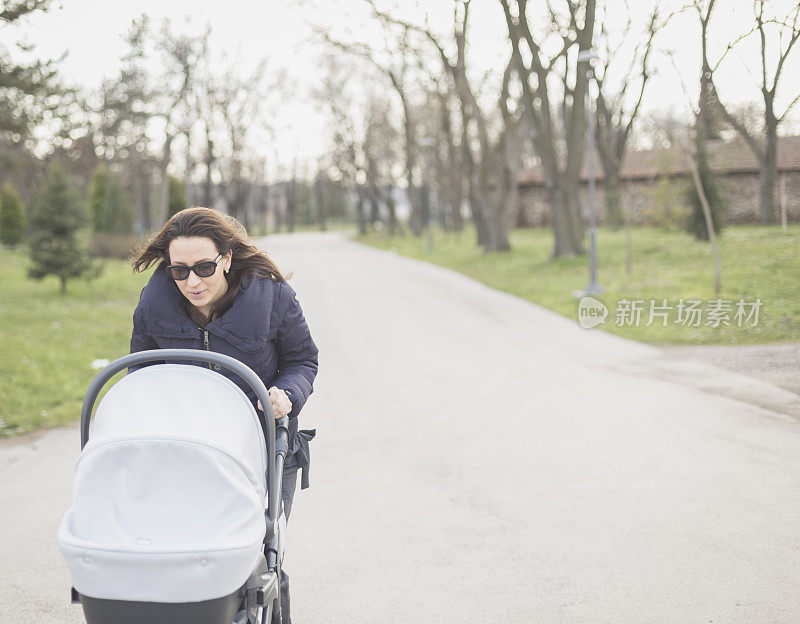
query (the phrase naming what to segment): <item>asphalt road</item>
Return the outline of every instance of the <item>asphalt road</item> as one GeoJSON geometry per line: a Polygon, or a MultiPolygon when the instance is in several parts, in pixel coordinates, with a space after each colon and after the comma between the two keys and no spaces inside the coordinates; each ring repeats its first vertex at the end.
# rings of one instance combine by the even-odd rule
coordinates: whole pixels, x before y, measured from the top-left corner
{"type": "MultiPolygon", "coordinates": [[[[444,270],[351,243],[336,234],[266,238],[265,246],[282,268],[295,271],[294,283],[320,351],[320,373],[314,394],[301,417],[303,426],[319,429],[312,447],[311,489],[298,493],[289,529],[286,567],[292,578],[293,615],[296,623],[610,623],[793,623],[800,621],[800,397],[785,389],[693,361],[663,357],[659,350],[579,327],[577,323],[444,270]]],[[[0,444],[0,623],[81,622],[80,608],[69,605],[69,577],[54,541],[58,522],[70,503],[72,472],[79,444],[76,426],[0,444]]]]}

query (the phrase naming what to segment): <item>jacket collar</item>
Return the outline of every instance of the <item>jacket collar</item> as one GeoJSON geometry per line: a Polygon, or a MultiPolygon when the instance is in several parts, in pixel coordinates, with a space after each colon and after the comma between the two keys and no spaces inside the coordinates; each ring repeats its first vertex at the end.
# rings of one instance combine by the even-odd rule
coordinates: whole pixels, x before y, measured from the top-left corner
{"type": "MultiPolygon", "coordinates": [[[[274,298],[273,282],[268,279],[246,277],[232,305],[221,317],[210,322],[205,328],[209,333],[220,337],[243,351],[252,352],[263,348],[269,336],[271,315],[274,298]]],[[[159,265],[143,290],[139,304],[134,314],[134,320],[144,324],[147,333],[177,337],[197,337],[199,329],[191,320],[185,310],[185,299],[172,279],[167,275],[164,267],[159,265]]]]}

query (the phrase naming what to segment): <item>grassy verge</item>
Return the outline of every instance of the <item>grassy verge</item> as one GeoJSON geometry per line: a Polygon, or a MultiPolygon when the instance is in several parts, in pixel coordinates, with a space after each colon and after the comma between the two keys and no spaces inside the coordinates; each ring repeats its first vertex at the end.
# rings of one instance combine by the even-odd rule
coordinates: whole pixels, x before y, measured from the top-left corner
{"type": "Polygon", "coordinates": [[[102,275],[90,281],[71,281],[66,296],[60,296],[58,279],[50,277],[38,282],[26,278],[27,259],[23,251],[0,250],[0,339],[0,435],[25,432],[38,427],[62,424],[79,418],[84,393],[97,371],[90,366],[94,359],[116,359],[129,351],[132,312],[147,276],[132,276],[128,262],[113,260],[104,261],[102,275]]]}
{"type": "MultiPolygon", "coordinates": [[[[604,294],[595,296],[608,307],[608,318],[600,328],[611,333],[654,344],[746,344],[800,340],[800,226],[794,223],[784,235],[780,227],[742,226],[726,228],[720,240],[722,287],[719,299],[730,302],[729,324],[709,325],[708,301],[715,300],[713,255],[709,244],[696,241],[685,233],[635,227],[632,232],[632,272],[625,271],[625,231],[598,230],[598,282],[606,289],[604,294]],[[702,300],[701,326],[679,323],[677,306],[681,300],[702,300]],[[621,300],[642,300],[641,321],[616,325],[624,305],[621,300]],[[748,314],[757,298],[762,301],[757,324],[741,318],[741,327],[735,318],[737,301],[744,300],[748,314]],[[657,316],[648,324],[652,299],[660,307],[667,299],[667,325],[657,316]]],[[[448,233],[434,232],[432,251],[427,250],[426,237],[415,238],[411,236],[388,238],[380,234],[371,234],[357,239],[367,244],[431,262],[458,271],[493,287],[521,297],[573,319],[578,319],[578,299],[574,295],[588,284],[588,256],[548,259],[552,246],[552,232],[544,229],[512,230],[510,253],[485,254],[476,246],[474,232],[448,233]]]]}

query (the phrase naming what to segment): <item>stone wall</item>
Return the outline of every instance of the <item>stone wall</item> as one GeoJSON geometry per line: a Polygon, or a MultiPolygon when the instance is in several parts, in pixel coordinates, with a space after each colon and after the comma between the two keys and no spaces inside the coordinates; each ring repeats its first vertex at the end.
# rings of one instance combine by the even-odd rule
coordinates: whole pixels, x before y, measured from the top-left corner
{"type": "MultiPolygon", "coordinates": [[[[689,210],[686,198],[687,190],[691,182],[685,175],[646,180],[623,181],[620,185],[623,206],[633,225],[678,225],[689,210]]],[[[726,205],[725,221],[729,223],[758,223],[760,219],[759,196],[759,178],[757,173],[719,175],[717,180],[726,205]]],[[[519,188],[517,214],[511,216],[513,225],[550,226],[551,216],[545,188],[541,186],[528,186],[519,188]]],[[[780,172],[775,197],[778,211],[785,201],[788,222],[800,222],[800,171],[780,172]]],[[[597,224],[603,224],[606,211],[602,180],[596,186],[597,224]]],[[[588,184],[582,184],[579,194],[582,214],[587,224],[589,220],[589,197],[588,184]]]]}

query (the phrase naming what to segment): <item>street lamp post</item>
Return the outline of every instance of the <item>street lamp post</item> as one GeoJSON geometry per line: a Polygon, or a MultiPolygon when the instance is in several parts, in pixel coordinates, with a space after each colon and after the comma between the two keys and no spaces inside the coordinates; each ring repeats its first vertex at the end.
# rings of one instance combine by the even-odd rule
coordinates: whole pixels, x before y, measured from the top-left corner
{"type": "Polygon", "coordinates": [[[597,283],[596,230],[596,205],[595,190],[594,145],[595,120],[594,109],[594,100],[591,93],[591,79],[593,75],[592,61],[599,57],[594,48],[580,52],[578,56],[578,64],[586,63],[587,85],[586,89],[588,98],[586,117],[587,121],[588,147],[589,200],[589,207],[590,225],[589,229],[590,243],[590,283],[582,292],[582,294],[599,294],[604,292],[604,288],[597,283]]]}

